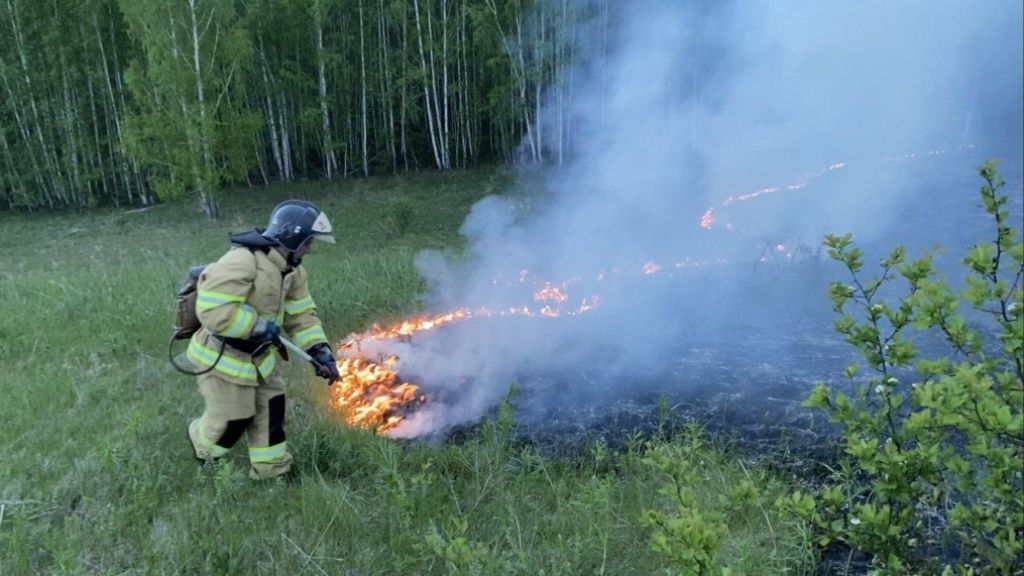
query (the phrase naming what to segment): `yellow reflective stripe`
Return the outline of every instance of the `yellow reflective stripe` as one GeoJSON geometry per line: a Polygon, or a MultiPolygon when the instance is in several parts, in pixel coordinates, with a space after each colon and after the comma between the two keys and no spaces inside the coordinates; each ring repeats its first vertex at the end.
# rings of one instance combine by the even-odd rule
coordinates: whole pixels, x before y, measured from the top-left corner
{"type": "Polygon", "coordinates": [[[238,337],[248,335],[255,321],[255,316],[254,311],[249,305],[241,305],[236,311],[232,323],[222,335],[232,337],[238,337]]]}
{"type": "Polygon", "coordinates": [[[282,442],[276,445],[265,447],[249,447],[250,461],[254,463],[269,462],[280,459],[287,453],[287,442],[282,442]]]}
{"type": "Polygon", "coordinates": [[[318,323],[303,330],[296,332],[293,336],[295,343],[298,347],[303,348],[317,340],[322,340],[326,341],[326,337],[322,328],[318,323]]]}
{"type": "Polygon", "coordinates": [[[189,358],[207,367],[214,366],[216,370],[225,374],[243,379],[256,380],[256,372],[251,363],[246,365],[223,354],[218,361],[217,357],[219,352],[211,350],[199,344],[193,339],[188,347],[187,354],[189,358]]]}
{"type": "Polygon", "coordinates": [[[285,302],[285,313],[292,315],[296,315],[316,308],[315,304],[310,295],[297,300],[285,302]]]}
{"type": "Polygon", "coordinates": [[[221,305],[234,302],[244,302],[246,297],[237,295],[216,292],[204,290],[199,290],[197,298],[197,308],[202,309],[207,309],[214,308],[221,305]]]}
{"type": "Polygon", "coordinates": [[[259,365],[259,373],[264,377],[268,377],[276,366],[277,356],[276,352],[272,351],[259,365]]]}
{"type": "MultiPolygon", "coordinates": [[[[257,380],[256,367],[250,362],[243,362],[223,354],[217,361],[218,352],[200,345],[196,340],[192,340],[186,353],[190,359],[206,367],[213,366],[216,361],[215,370],[234,377],[251,380],[257,380]]],[[[259,371],[264,377],[269,376],[276,365],[276,353],[272,352],[259,364],[259,371]]]]}
{"type": "Polygon", "coordinates": [[[209,450],[213,453],[214,457],[220,457],[227,453],[229,449],[218,445],[206,436],[202,418],[200,418],[197,427],[197,435],[201,443],[209,450]]]}
{"type": "Polygon", "coordinates": [[[284,324],[283,317],[284,319],[284,312],[280,311],[277,315],[259,314],[259,317],[276,324],[280,327],[284,324]]]}

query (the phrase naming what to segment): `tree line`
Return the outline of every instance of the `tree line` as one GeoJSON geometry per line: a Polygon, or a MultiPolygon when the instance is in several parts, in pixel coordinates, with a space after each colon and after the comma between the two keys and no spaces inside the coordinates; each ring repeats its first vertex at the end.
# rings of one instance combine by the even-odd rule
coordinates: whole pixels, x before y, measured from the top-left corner
{"type": "Polygon", "coordinates": [[[607,1],[582,3],[568,0],[0,0],[0,149],[0,209],[53,209],[102,205],[137,206],[195,196],[208,216],[218,216],[217,191],[225,185],[357,176],[425,169],[446,170],[482,161],[559,160],[572,136],[566,110],[574,84],[564,78],[578,54],[582,29],[608,20],[607,1]]]}

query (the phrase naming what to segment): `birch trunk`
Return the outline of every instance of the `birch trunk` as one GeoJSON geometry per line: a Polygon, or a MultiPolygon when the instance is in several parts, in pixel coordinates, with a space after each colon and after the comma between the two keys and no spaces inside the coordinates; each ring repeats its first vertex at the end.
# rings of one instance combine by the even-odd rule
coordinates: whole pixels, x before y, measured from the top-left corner
{"type": "Polygon", "coordinates": [[[448,91],[448,0],[441,0],[442,46],[442,93],[441,108],[443,116],[442,131],[443,136],[442,140],[446,166],[450,167],[451,163],[449,156],[450,150],[449,98],[448,91]]]}
{"type": "Polygon", "coordinates": [[[9,205],[21,204],[28,208],[32,208],[32,199],[29,194],[25,189],[15,161],[5,134],[4,126],[0,122],[0,146],[2,146],[5,168],[3,176],[7,183],[6,187],[9,192],[4,189],[3,181],[0,181],[0,193],[4,193],[9,205]]]}
{"type": "Polygon", "coordinates": [[[97,45],[99,49],[102,72],[107,90],[107,95],[111,106],[110,115],[113,120],[113,126],[119,145],[119,154],[115,152],[111,143],[111,160],[113,163],[115,155],[120,158],[120,172],[123,184],[128,196],[128,201],[132,202],[132,190],[120,121],[120,113],[117,106],[118,100],[115,94],[112,81],[105,49],[97,18],[94,14],[93,21],[97,39],[97,45]]]}
{"type": "Polygon", "coordinates": [[[33,178],[41,193],[44,201],[52,207],[53,201],[50,188],[43,179],[41,170],[32,139],[31,132],[25,122],[24,115],[20,110],[9,79],[5,73],[0,68],[0,77],[3,81],[10,105],[22,142],[23,147],[29,158],[32,169],[33,178]]]}
{"type": "Polygon", "coordinates": [[[95,157],[92,161],[91,168],[96,172],[100,190],[104,197],[109,195],[109,191],[107,187],[107,178],[102,156],[102,147],[100,138],[99,121],[99,116],[97,112],[95,93],[91,76],[86,75],[87,87],[88,88],[93,132],[93,140],[95,157]]]}
{"type": "Polygon", "coordinates": [[[55,160],[51,155],[52,148],[48,147],[43,135],[42,124],[32,83],[30,71],[19,21],[14,7],[11,0],[7,0],[7,5],[22,73],[31,112],[33,125],[27,133],[35,136],[39,144],[39,151],[45,165],[46,173],[50,176],[48,184],[50,191],[49,195],[51,208],[53,204],[53,196],[62,199],[66,198],[66,194],[57,175],[58,171],[55,160]]]}
{"type": "MultiPolygon", "coordinates": [[[[134,188],[137,192],[140,203],[144,206],[152,205],[155,201],[152,192],[148,190],[144,179],[144,175],[137,158],[129,156],[124,140],[123,129],[117,110],[117,104],[119,100],[121,113],[127,110],[125,95],[126,90],[122,81],[122,75],[116,40],[113,9],[107,11],[110,24],[109,28],[111,51],[113,62],[113,77],[117,98],[115,99],[113,88],[111,91],[111,103],[115,110],[114,119],[114,124],[117,131],[118,146],[116,153],[122,164],[128,197],[128,201],[132,202],[132,186],[131,182],[134,178],[134,188]]],[[[104,70],[106,70],[106,62],[104,57],[104,70]]],[[[99,36],[98,26],[96,32],[99,36]]]]}
{"type": "Polygon", "coordinates": [[[269,133],[271,150],[279,178],[286,181],[287,177],[278,136],[276,115],[273,103],[271,83],[269,78],[268,65],[262,38],[259,41],[260,47],[261,69],[264,88],[265,111],[265,115],[267,122],[267,132],[269,133]]]}
{"type": "Polygon", "coordinates": [[[535,162],[539,160],[539,152],[537,143],[535,140],[530,118],[529,113],[530,106],[527,96],[527,84],[525,59],[523,51],[523,41],[521,15],[516,15],[516,30],[518,42],[517,52],[518,56],[519,68],[518,74],[520,97],[520,107],[522,111],[526,132],[526,136],[529,143],[533,159],[535,162]]]}
{"type": "Polygon", "coordinates": [[[291,129],[288,117],[288,109],[286,99],[284,93],[280,92],[278,98],[278,104],[277,108],[279,117],[280,133],[281,141],[280,141],[284,172],[284,179],[289,182],[293,181],[294,177],[292,152],[290,142],[291,129]]]}
{"type": "MultiPolygon", "coordinates": [[[[447,102],[439,102],[435,56],[431,11],[428,7],[427,14],[427,36],[430,41],[428,53],[430,66],[430,88],[434,105],[434,120],[437,124],[436,128],[438,145],[438,152],[441,162],[440,170],[446,170],[451,166],[448,157],[448,142],[446,130],[441,117],[442,113],[441,106],[445,106],[444,114],[447,115],[447,102]]],[[[446,0],[442,0],[443,7],[446,0]]],[[[448,122],[445,117],[444,123],[448,122]]]]}
{"type": "Polygon", "coordinates": [[[322,16],[318,14],[316,21],[319,101],[321,114],[323,155],[327,178],[331,181],[336,170],[336,156],[334,151],[330,126],[330,118],[327,101],[327,91],[326,70],[324,54],[322,16]]]}
{"type": "Polygon", "coordinates": [[[431,147],[437,168],[443,171],[444,167],[440,154],[437,137],[435,134],[435,128],[431,103],[431,91],[428,85],[428,78],[426,61],[418,3],[418,0],[413,0],[417,30],[417,36],[421,66],[421,71],[423,75],[423,88],[428,127],[431,143],[431,147]]]}
{"type": "MultiPolygon", "coordinates": [[[[510,72],[515,80],[519,98],[519,103],[517,107],[514,96],[510,98],[510,109],[520,108],[522,112],[524,127],[533,159],[537,161],[538,153],[529,116],[529,103],[527,97],[527,80],[525,76],[526,71],[522,45],[523,40],[522,31],[521,17],[517,14],[515,23],[518,46],[516,53],[513,53],[510,43],[502,27],[500,15],[494,0],[487,0],[488,7],[490,8],[500,35],[503,39],[503,46],[509,59],[510,72]]],[[[502,147],[508,149],[509,144],[502,147]]],[[[514,128],[509,130],[514,133],[514,128]]]]}
{"type": "MultiPolygon", "coordinates": [[[[409,169],[408,147],[406,134],[407,112],[407,90],[404,81],[401,88],[400,109],[400,148],[404,169],[407,173],[409,169]]],[[[403,3],[403,12],[401,34],[402,73],[402,79],[408,78],[408,59],[406,55],[408,51],[407,45],[408,33],[408,20],[406,12],[406,3],[403,3]]]]}
{"type": "Polygon", "coordinates": [[[394,101],[388,54],[388,37],[385,16],[384,0],[379,0],[378,40],[380,49],[380,82],[381,96],[383,100],[381,107],[382,122],[385,141],[391,160],[393,174],[397,173],[397,156],[395,144],[393,103],[394,101]]]}
{"type": "Polygon", "coordinates": [[[359,0],[358,4],[359,24],[360,56],[361,111],[362,120],[361,143],[363,172],[364,176],[369,176],[368,161],[368,120],[367,97],[367,85],[365,57],[365,42],[363,8],[363,0],[359,0]]]}
{"type": "Polygon", "coordinates": [[[257,164],[264,185],[268,185],[269,183],[265,154],[265,143],[261,134],[258,133],[254,139],[254,146],[257,164]]]}
{"type": "Polygon", "coordinates": [[[62,88],[64,107],[63,112],[67,150],[65,152],[68,175],[68,184],[76,204],[82,207],[86,206],[86,200],[79,161],[79,150],[76,115],[74,113],[76,107],[67,72],[65,59],[62,57],[62,88]]]}
{"type": "Polygon", "coordinates": [[[463,113],[465,120],[465,141],[466,145],[465,154],[467,159],[475,158],[476,154],[474,142],[474,116],[470,101],[470,88],[472,84],[469,65],[469,50],[466,31],[467,25],[467,6],[465,0],[463,0],[460,25],[459,29],[461,49],[461,68],[460,92],[462,103],[463,113]]]}
{"type": "Polygon", "coordinates": [[[198,132],[202,157],[202,163],[200,171],[201,177],[198,181],[197,185],[203,210],[210,219],[218,218],[220,214],[219,207],[210,187],[211,172],[215,169],[210,144],[209,128],[201,68],[200,51],[200,38],[196,8],[198,0],[187,0],[191,22],[191,39],[193,55],[193,69],[196,86],[196,93],[199,116],[199,128],[198,132]]]}

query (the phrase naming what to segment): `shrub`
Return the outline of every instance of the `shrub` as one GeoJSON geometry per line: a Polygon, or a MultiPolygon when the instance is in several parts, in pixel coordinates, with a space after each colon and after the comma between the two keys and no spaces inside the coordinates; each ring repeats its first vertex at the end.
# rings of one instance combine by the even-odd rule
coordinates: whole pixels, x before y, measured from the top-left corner
{"type": "MultiPolygon", "coordinates": [[[[829,295],[839,316],[834,327],[857,350],[871,372],[852,396],[820,383],[804,404],[821,409],[842,426],[843,452],[839,471],[815,495],[794,493],[777,505],[814,522],[820,532],[818,543],[825,546],[834,540],[872,555],[874,568],[880,573],[1021,574],[1024,536],[1024,489],[1021,472],[1024,455],[1024,289],[1024,248],[1010,222],[1006,196],[999,193],[1005,183],[992,160],[980,167],[982,206],[995,222],[995,240],[971,246],[963,262],[967,270],[966,287],[957,293],[933,266],[933,252],[908,261],[904,247],[898,247],[881,261],[881,274],[867,279],[860,249],[854,246],[851,235],[825,237],[824,244],[832,258],[845,266],[852,280],[830,284],[829,295]],[[945,346],[945,355],[927,355],[916,342],[934,333],[945,346]],[[892,285],[902,279],[903,289],[892,285]],[[899,296],[885,298],[895,290],[899,296]]],[[[859,365],[849,366],[847,376],[855,379],[859,365]]]]}
{"type": "Polygon", "coordinates": [[[701,458],[702,441],[699,433],[691,431],[688,444],[663,443],[651,445],[643,461],[648,466],[661,473],[670,480],[659,489],[659,493],[670,500],[674,509],[668,513],[656,510],[645,510],[644,520],[652,529],[652,548],[665,555],[682,574],[701,576],[709,573],[723,540],[729,533],[727,525],[721,521],[720,514],[714,510],[702,510],[693,487],[701,482],[701,458]]]}

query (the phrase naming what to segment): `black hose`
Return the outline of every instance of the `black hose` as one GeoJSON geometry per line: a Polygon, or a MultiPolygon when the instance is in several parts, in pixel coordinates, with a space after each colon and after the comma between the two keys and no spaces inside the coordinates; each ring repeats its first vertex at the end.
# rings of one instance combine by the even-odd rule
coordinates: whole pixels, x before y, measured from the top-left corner
{"type": "Polygon", "coordinates": [[[168,344],[168,358],[172,366],[180,373],[192,376],[204,375],[214,369],[223,355],[226,344],[223,339],[221,342],[221,346],[217,357],[214,363],[204,370],[197,372],[193,372],[182,367],[175,362],[175,356],[173,353],[173,343],[179,339],[180,331],[175,331],[168,344]]]}

